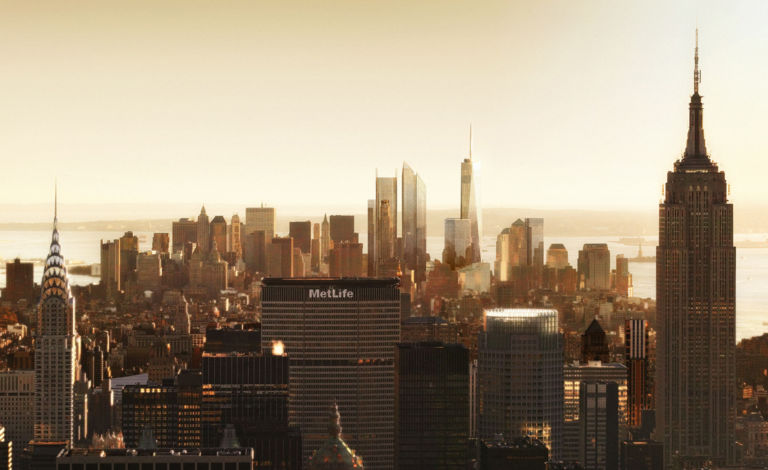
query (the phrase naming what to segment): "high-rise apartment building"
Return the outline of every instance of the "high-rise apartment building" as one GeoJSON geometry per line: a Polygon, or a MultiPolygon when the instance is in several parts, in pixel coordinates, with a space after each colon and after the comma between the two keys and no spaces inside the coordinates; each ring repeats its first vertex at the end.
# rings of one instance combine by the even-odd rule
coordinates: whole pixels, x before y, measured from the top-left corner
{"type": "Polygon", "coordinates": [[[525,218],[525,224],[528,229],[528,238],[527,242],[528,250],[528,256],[527,265],[531,266],[540,267],[544,265],[544,218],[525,218]]]}
{"type": "Polygon", "coordinates": [[[139,250],[139,241],[138,237],[134,235],[132,231],[128,231],[121,237],[119,246],[120,252],[120,287],[125,288],[129,280],[132,279],[136,269],[139,250]]]}
{"type": "Polygon", "coordinates": [[[408,164],[404,162],[402,172],[402,223],[403,257],[406,268],[414,271],[414,280],[418,283],[426,280],[426,259],[427,255],[426,248],[426,187],[420,176],[414,172],[408,164]]]}
{"type": "Polygon", "coordinates": [[[627,406],[627,420],[629,428],[638,428],[642,426],[642,412],[651,408],[652,388],[653,384],[649,372],[649,333],[648,321],[641,319],[627,319],[624,326],[625,348],[625,363],[628,371],[627,384],[628,389],[627,406]]]}
{"type": "Polygon", "coordinates": [[[273,343],[281,340],[290,359],[290,390],[289,417],[291,424],[301,426],[304,454],[306,458],[327,438],[327,405],[336,401],[345,418],[344,437],[347,442],[365,458],[365,468],[374,470],[394,468],[394,346],[400,339],[400,296],[397,279],[276,279],[266,278],[262,290],[262,347],[268,351],[273,343]]]}
{"type": "Polygon", "coordinates": [[[591,361],[586,363],[569,363],[563,367],[564,386],[563,404],[564,408],[563,449],[562,457],[565,461],[572,462],[578,461],[583,444],[581,435],[583,424],[580,414],[581,410],[581,389],[583,384],[589,382],[615,383],[617,387],[618,401],[618,420],[619,424],[618,433],[619,442],[628,437],[627,420],[627,368],[621,363],[603,363],[599,361],[591,361]]]}
{"type": "Polygon", "coordinates": [[[583,245],[583,249],[579,251],[577,268],[579,277],[579,288],[587,290],[608,290],[610,287],[610,275],[611,273],[610,252],[606,243],[588,243],[583,245]]]}
{"type": "Polygon", "coordinates": [[[188,218],[180,218],[179,220],[172,223],[172,248],[174,253],[182,251],[188,242],[197,243],[197,222],[188,218]]]}
{"type": "Polygon", "coordinates": [[[332,277],[363,277],[363,256],[362,243],[344,242],[334,243],[334,247],[330,251],[328,259],[329,275],[332,277]]]}
{"type": "Polygon", "coordinates": [[[224,217],[220,215],[213,217],[210,223],[210,250],[215,246],[217,251],[221,254],[223,254],[229,251],[228,236],[228,230],[227,223],[224,217]]]}
{"type": "Polygon", "coordinates": [[[689,107],[689,127],[686,147],[681,159],[675,162],[673,171],[668,172],[664,192],[664,200],[659,207],[659,242],[656,265],[656,285],[658,326],[657,391],[657,431],[664,443],[665,465],[669,468],[675,455],[683,462],[695,464],[709,459],[717,465],[728,465],[734,462],[734,434],[736,367],[735,332],[736,250],[733,243],[733,205],[728,202],[728,186],[725,175],[709,157],[704,140],[702,102],[699,90],[698,47],[697,43],[694,72],[694,90],[689,107]]]}
{"type": "Polygon", "coordinates": [[[18,369],[12,370],[0,371],[0,421],[6,430],[6,438],[14,442],[20,451],[34,436],[35,422],[36,416],[32,411],[35,407],[35,370],[18,369]]]}
{"type": "Polygon", "coordinates": [[[106,298],[112,298],[122,290],[121,280],[120,255],[120,238],[113,241],[100,241],[100,277],[101,283],[105,290],[106,298]]]}
{"type": "Polygon", "coordinates": [[[294,242],[294,248],[299,248],[303,254],[310,254],[310,247],[312,236],[312,225],[310,221],[291,221],[289,224],[289,237],[293,238],[294,242]]]}
{"type": "Polygon", "coordinates": [[[6,286],[2,292],[2,299],[13,302],[24,299],[31,303],[35,298],[37,294],[34,288],[34,263],[22,263],[18,257],[13,262],[6,263],[6,286]]]}
{"type": "Polygon", "coordinates": [[[211,246],[211,230],[210,221],[205,209],[204,204],[197,218],[197,246],[203,253],[207,253],[211,246]]]}
{"type": "Polygon", "coordinates": [[[470,126],[470,134],[469,153],[468,158],[464,159],[461,165],[461,187],[460,218],[471,220],[472,256],[470,263],[481,262],[481,249],[482,233],[481,211],[479,207],[472,155],[472,132],[470,126]]]}
{"type": "Polygon", "coordinates": [[[557,269],[562,269],[566,267],[570,266],[568,258],[568,252],[564,245],[559,243],[554,243],[556,244],[551,244],[547,251],[547,255],[546,266],[557,269]]]}
{"type": "Polygon", "coordinates": [[[52,441],[65,442],[70,446],[74,444],[73,433],[74,384],[76,379],[77,353],[79,338],[76,330],[75,311],[75,300],[70,291],[67,272],[62,254],[57,227],[57,217],[55,217],[50,250],[46,260],[42,283],[41,296],[37,314],[37,323],[35,343],[35,417],[34,438],[38,441],[52,441]]]}
{"type": "Polygon", "coordinates": [[[367,272],[369,277],[375,277],[376,272],[375,265],[376,252],[375,245],[376,221],[376,199],[371,199],[367,201],[367,272]]]}
{"type": "Polygon", "coordinates": [[[376,273],[379,273],[379,266],[384,264],[396,255],[395,249],[398,233],[398,201],[397,196],[398,192],[397,177],[379,177],[378,174],[376,178],[375,221],[375,236],[374,243],[376,256],[375,259],[376,273]]]}
{"type": "Polygon", "coordinates": [[[234,214],[231,218],[229,229],[229,250],[235,253],[237,259],[243,255],[242,244],[242,225],[239,218],[238,214],[234,214]]]}
{"type": "Polygon", "coordinates": [[[283,277],[287,278],[294,277],[294,242],[292,237],[275,237],[267,247],[267,272],[270,277],[283,277]]]}
{"type": "Polygon", "coordinates": [[[469,435],[469,351],[462,345],[437,342],[401,343],[397,345],[396,356],[397,377],[396,382],[396,468],[403,470],[439,469],[450,470],[462,470],[466,468],[467,442],[469,435]]]}
{"type": "Polygon", "coordinates": [[[266,238],[269,242],[275,235],[275,224],[276,216],[274,208],[266,208],[262,205],[261,207],[251,208],[246,208],[245,236],[259,230],[262,230],[266,232],[266,238]]]}
{"type": "Polygon", "coordinates": [[[355,242],[356,239],[354,215],[331,215],[329,219],[329,233],[330,241],[337,243],[345,241],[355,242]]]}
{"type": "Polygon", "coordinates": [[[166,254],[170,252],[170,237],[168,233],[153,233],[152,246],[152,250],[162,254],[166,254]]]}
{"type": "Polygon", "coordinates": [[[618,387],[615,382],[594,382],[590,381],[582,383],[580,390],[580,462],[584,470],[619,470],[618,387]]]}
{"type": "Polygon", "coordinates": [[[478,348],[478,398],[480,419],[479,428],[479,438],[492,439],[499,433],[512,437],[527,436],[539,439],[549,448],[553,459],[558,460],[562,449],[563,401],[563,343],[558,324],[558,314],[557,310],[512,308],[508,309],[493,309],[485,311],[485,330],[480,333],[478,348]]]}

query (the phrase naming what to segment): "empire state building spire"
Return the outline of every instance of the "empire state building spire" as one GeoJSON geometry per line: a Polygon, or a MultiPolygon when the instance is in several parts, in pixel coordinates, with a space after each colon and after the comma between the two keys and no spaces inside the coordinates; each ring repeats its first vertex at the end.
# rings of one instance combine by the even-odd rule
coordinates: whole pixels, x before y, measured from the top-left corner
{"type": "Polygon", "coordinates": [[[703,110],[701,97],[699,94],[699,86],[701,79],[701,73],[699,69],[698,40],[698,30],[696,30],[696,40],[694,60],[694,68],[693,79],[694,91],[689,106],[689,127],[686,148],[682,163],[688,166],[710,166],[711,163],[707,154],[703,128],[703,110]]]}

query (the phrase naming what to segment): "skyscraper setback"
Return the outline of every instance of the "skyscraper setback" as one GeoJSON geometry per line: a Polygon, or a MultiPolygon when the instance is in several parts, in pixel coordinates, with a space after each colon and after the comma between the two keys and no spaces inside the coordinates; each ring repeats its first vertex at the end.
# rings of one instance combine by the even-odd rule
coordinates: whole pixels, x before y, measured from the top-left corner
{"type": "Polygon", "coordinates": [[[657,411],[658,430],[664,443],[665,465],[669,469],[673,464],[673,456],[683,462],[698,463],[710,460],[719,465],[732,463],[734,459],[735,369],[735,250],[733,243],[733,206],[728,201],[728,190],[725,175],[707,154],[702,123],[702,100],[699,94],[698,39],[697,33],[694,72],[694,92],[690,99],[687,145],[681,159],[675,162],[673,171],[668,172],[664,200],[659,207],[659,245],[657,249],[656,283],[658,326],[657,393],[657,411]]]}
{"type": "Polygon", "coordinates": [[[51,243],[41,284],[42,288],[38,311],[35,347],[35,418],[34,437],[36,441],[66,441],[69,445],[73,445],[73,429],[74,385],[76,373],[79,337],[76,331],[75,314],[75,301],[71,293],[66,269],[61,251],[57,226],[57,217],[55,216],[51,243]]]}

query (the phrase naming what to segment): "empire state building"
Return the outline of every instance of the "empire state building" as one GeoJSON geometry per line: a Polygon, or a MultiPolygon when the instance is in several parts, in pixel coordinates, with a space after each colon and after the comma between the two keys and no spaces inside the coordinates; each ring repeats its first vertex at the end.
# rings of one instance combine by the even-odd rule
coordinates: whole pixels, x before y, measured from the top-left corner
{"type": "Polygon", "coordinates": [[[76,375],[77,354],[79,338],[76,331],[75,318],[75,301],[71,294],[66,269],[61,251],[55,217],[50,250],[46,259],[42,283],[41,297],[38,309],[35,342],[35,416],[34,437],[36,441],[66,441],[71,446],[73,442],[73,407],[74,403],[73,386],[76,375]]]}
{"type": "Polygon", "coordinates": [[[697,33],[694,74],[694,90],[689,107],[689,127],[685,152],[667,175],[664,201],[659,207],[659,241],[656,272],[658,330],[657,385],[657,433],[664,446],[666,468],[676,465],[695,465],[710,461],[719,465],[732,463],[733,459],[735,392],[735,250],[733,243],[733,206],[728,201],[728,190],[725,175],[707,153],[702,122],[702,100],[699,94],[698,39],[697,33]]]}

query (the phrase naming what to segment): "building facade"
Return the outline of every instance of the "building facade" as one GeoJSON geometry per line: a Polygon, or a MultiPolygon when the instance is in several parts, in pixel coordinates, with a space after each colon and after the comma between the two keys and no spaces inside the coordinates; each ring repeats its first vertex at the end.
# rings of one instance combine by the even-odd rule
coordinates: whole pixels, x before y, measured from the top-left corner
{"type": "Polygon", "coordinates": [[[485,310],[485,330],[480,333],[478,348],[478,369],[479,437],[488,441],[500,433],[509,438],[524,436],[539,439],[549,448],[553,459],[559,460],[562,446],[563,400],[563,344],[558,325],[558,314],[557,310],[509,308],[485,310]]]}
{"type": "Polygon", "coordinates": [[[77,374],[77,355],[80,339],[76,331],[75,310],[75,300],[71,293],[57,228],[57,219],[55,218],[50,250],[46,260],[42,283],[41,297],[37,314],[37,325],[35,341],[35,415],[34,438],[38,441],[54,441],[65,442],[70,446],[74,444],[73,432],[74,385],[77,374]]]}
{"type": "Polygon", "coordinates": [[[373,470],[394,468],[394,346],[400,339],[400,296],[397,279],[268,279],[263,280],[262,297],[262,347],[269,350],[274,342],[281,341],[290,359],[290,392],[289,417],[291,424],[300,426],[303,437],[304,454],[307,459],[312,449],[317,449],[327,436],[327,405],[336,401],[345,418],[344,436],[347,442],[365,458],[365,467],[373,470]]]}
{"type": "Polygon", "coordinates": [[[702,101],[699,93],[698,46],[695,53],[694,90],[689,107],[689,126],[687,144],[681,159],[675,162],[673,171],[668,172],[664,200],[659,207],[659,243],[656,262],[656,285],[658,328],[657,392],[658,428],[664,444],[665,466],[673,465],[671,456],[676,455],[682,460],[693,463],[710,460],[720,465],[733,463],[734,457],[735,376],[736,250],[733,243],[733,206],[728,201],[728,186],[725,175],[709,157],[704,140],[702,101]]]}

